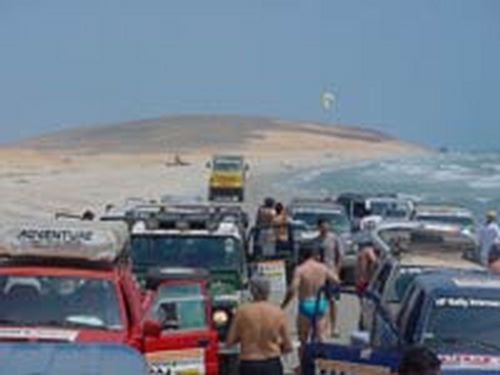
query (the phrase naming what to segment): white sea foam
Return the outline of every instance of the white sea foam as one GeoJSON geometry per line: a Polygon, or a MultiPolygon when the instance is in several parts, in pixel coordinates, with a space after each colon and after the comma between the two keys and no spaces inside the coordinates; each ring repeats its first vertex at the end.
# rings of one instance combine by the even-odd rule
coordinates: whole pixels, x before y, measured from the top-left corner
{"type": "Polygon", "coordinates": [[[363,192],[371,191],[376,192],[397,192],[418,195],[425,201],[464,205],[475,212],[481,218],[485,210],[493,207],[500,210],[500,154],[489,154],[455,153],[443,155],[432,155],[427,157],[380,161],[354,166],[350,169],[323,169],[312,171],[302,175],[299,184],[310,192],[318,192],[322,189],[329,191],[342,192],[346,191],[363,192]]]}

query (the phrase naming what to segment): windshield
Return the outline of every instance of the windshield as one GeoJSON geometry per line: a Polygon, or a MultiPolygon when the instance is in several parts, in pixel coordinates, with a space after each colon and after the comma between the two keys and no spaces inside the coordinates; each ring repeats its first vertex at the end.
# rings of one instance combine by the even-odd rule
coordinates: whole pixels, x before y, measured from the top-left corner
{"type": "Polygon", "coordinates": [[[207,324],[206,309],[206,302],[203,296],[200,285],[192,284],[194,285],[164,285],[159,287],[153,303],[149,313],[150,318],[159,322],[164,328],[175,330],[189,330],[205,328],[207,324]]]}
{"type": "Polygon", "coordinates": [[[435,300],[434,305],[430,313],[428,324],[424,337],[426,342],[445,342],[454,341],[467,343],[476,341],[500,346],[500,299],[492,299],[477,297],[443,297],[435,300]]]}
{"type": "Polygon", "coordinates": [[[473,227],[475,224],[472,218],[463,216],[452,216],[442,215],[444,216],[436,215],[419,215],[415,218],[419,221],[428,222],[443,223],[448,224],[457,225],[461,227],[473,227]]]}
{"type": "Polygon", "coordinates": [[[0,324],[7,325],[32,326],[76,327],[90,329],[102,329],[119,330],[123,329],[119,305],[114,285],[109,280],[69,277],[41,276],[31,276],[25,277],[0,275],[0,324]]]}
{"type": "Polygon", "coordinates": [[[295,220],[304,222],[309,228],[316,228],[318,219],[323,218],[327,219],[330,223],[332,230],[337,233],[344,233],[350,231],[350,224],[347,216],[341,213],[331,213],[309,212],[298,212],[293,215],[293,219],[295,220]]]}
{"type": "Polygon", "coordinates": [[[241,168],[241,163],[232,161],[225,161],[219,160],[214,162],[214,170],[218,171],[227,172],[237,172],[241,171],[242,167],[241,168]]]}
{"type": "Polygon", "coordinates": [[[239,267],[241,257],[242,247],[240,241],[233,237],[215,236],[162,235],[134,235],[132,238],[132,256],[133,264],[139,266],[174,267],[209,268],[209,269],[226,268],[234,269],[239,267]]]}
{"type": "Polygon", "coordinates": [[[398,218],[404,218],[409,216],[410,210],[410,206],[406,202],[388,201],[377,201],[371,200],[366,203],[369,205],[369,210],[372,215],[378,215],[383,217],[398,218]]]}

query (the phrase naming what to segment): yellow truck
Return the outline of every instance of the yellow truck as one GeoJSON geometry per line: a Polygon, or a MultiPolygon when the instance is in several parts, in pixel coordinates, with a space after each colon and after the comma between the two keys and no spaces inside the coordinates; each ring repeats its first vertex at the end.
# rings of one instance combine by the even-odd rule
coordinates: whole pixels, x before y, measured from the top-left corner
{"type": "Polygon", "coordinates": [[[246,174],[249,168],[245,162],[243,156],[239,155],[214,155],[211,162],[207,162],[207,168],[210,168],[209,189],[208,196],[209,200],[218,200],[221,198],[237,198],[241,203],[244,199],[246,174]]]}

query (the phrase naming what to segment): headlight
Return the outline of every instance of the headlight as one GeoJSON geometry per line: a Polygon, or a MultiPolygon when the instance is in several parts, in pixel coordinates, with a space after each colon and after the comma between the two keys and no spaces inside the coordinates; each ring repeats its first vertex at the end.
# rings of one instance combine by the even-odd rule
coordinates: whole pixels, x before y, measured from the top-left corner
{"type": "Polygon", "coordinates": [[[224,325],[228,322],[229,318],[229,317],[226,311],[222,310],[216,310],[212,315],[213,323],[214,321],[215,325],[220,326],[224,325]]]}

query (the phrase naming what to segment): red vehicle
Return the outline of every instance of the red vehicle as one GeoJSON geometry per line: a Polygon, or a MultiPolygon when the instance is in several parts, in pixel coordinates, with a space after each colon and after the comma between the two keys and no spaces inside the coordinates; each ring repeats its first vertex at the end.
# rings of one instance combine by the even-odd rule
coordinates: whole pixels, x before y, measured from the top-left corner
{"type": "Polygon", "coordinates": [[[151,290],[145,300],[148,322],[154,321],[159,322],[161,330],[156,337],[149,336],[145,338],[144,348],[152,373],[184,374],[195,375],[201,374],[214,375],[218,374],[218,340],[217,333],[212,326],[210,301],[207,288],[208,271],[202,270],[180,268],[153,269],[147,275],[147,289],[151,290]]]}
{"type": "Polygon", "coordinates": [[[144,350],[144,319],[141,293],[131,272],[126,252],[128,245],[128,232],[126,226],[119,223],[65,222],[52,222],[5,226],[0,229],[0,341],[72,342],[110,342],[126,344],[140,350],[144,350]]]}

